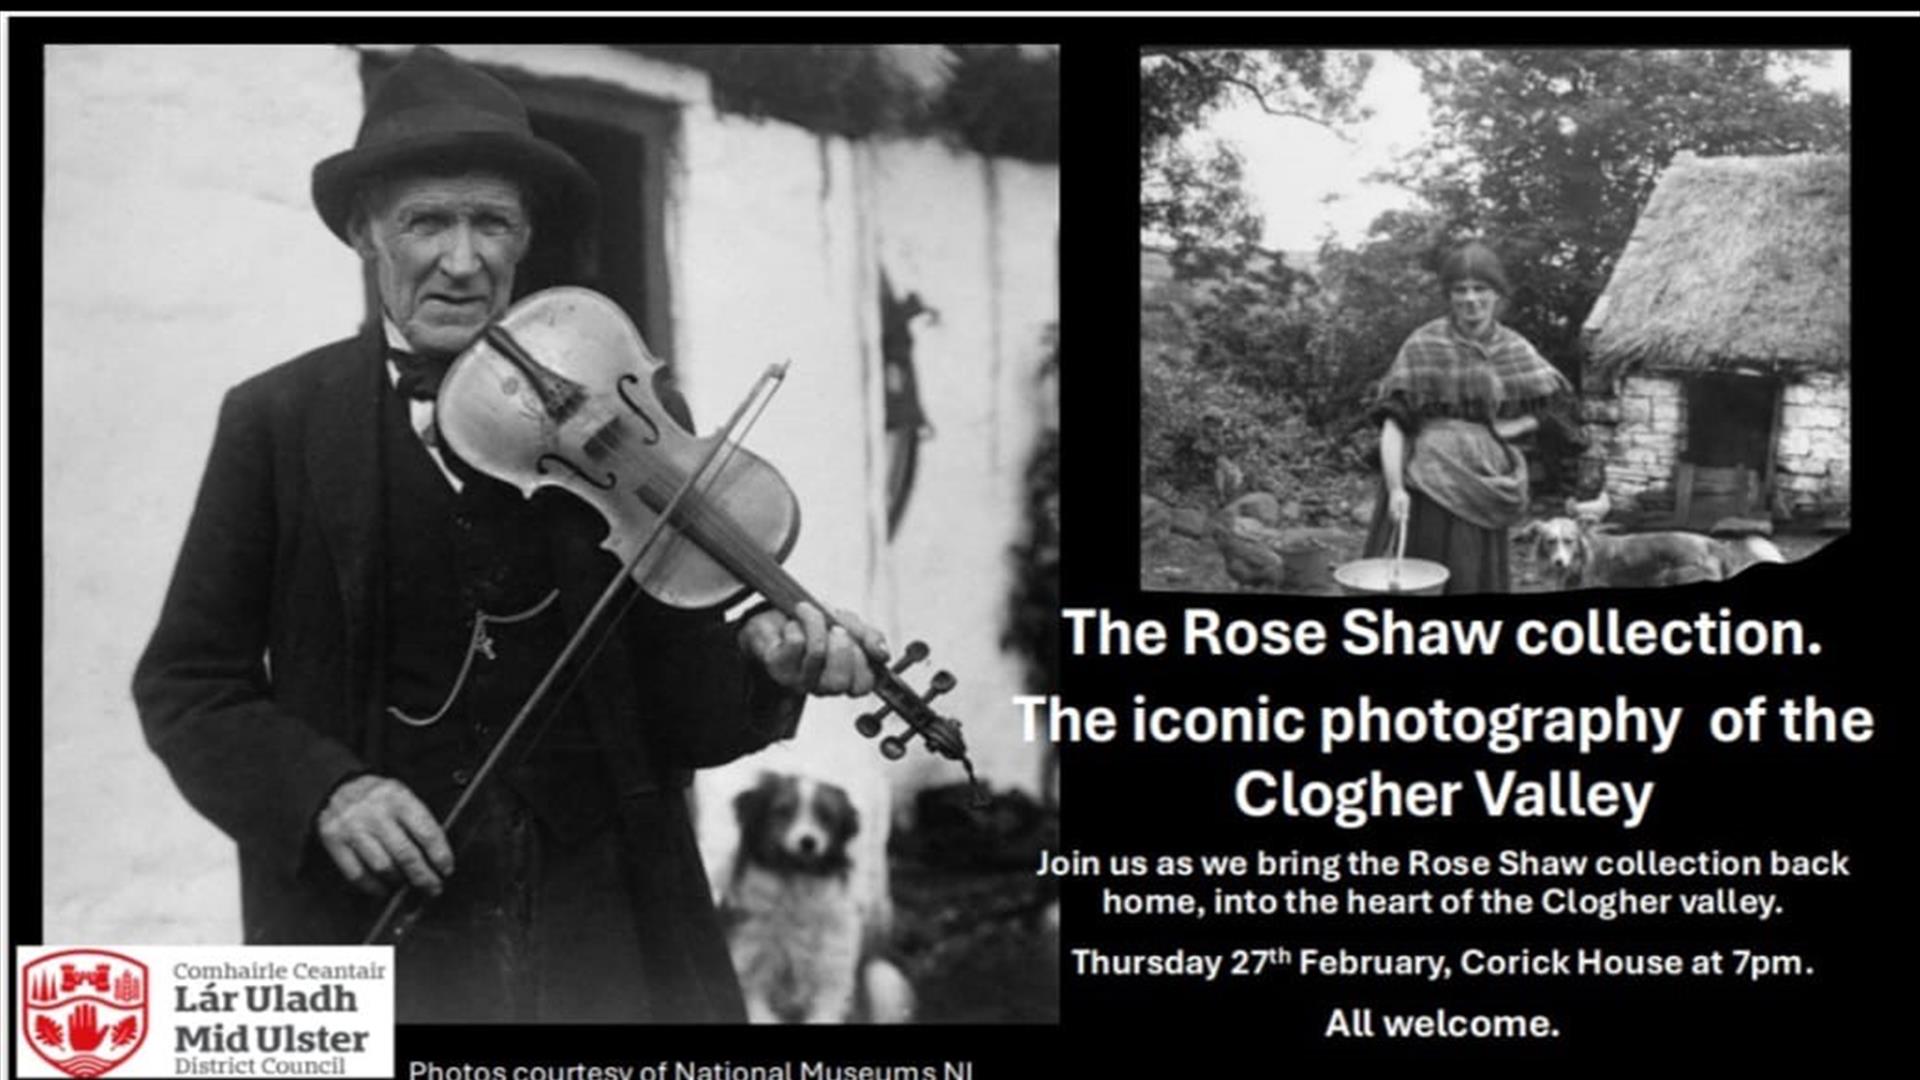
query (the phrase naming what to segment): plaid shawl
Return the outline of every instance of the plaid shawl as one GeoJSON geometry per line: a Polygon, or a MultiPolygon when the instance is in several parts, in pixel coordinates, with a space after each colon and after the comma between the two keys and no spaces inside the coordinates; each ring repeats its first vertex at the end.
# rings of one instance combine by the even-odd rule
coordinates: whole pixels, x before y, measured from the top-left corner
{"type": "Polygon", "coordinates": [[[1443,316],[1418,328],[1408,337],[1379,386],[1377,400],[1383,404],[1394,402],[1418,417],[1440,416],[1484,420],[1535,414],[1571,392],[1570,383],[1517,332],[1496,322],[1486,340],[1471,340],[1454,329],[1451,319],[1443,316]]]}

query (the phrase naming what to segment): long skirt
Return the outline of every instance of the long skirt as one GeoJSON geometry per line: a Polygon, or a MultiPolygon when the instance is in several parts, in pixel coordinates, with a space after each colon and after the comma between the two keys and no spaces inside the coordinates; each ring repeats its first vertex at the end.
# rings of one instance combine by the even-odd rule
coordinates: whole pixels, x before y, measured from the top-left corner
{"type": "MultiPolygon", "coordinates": [[[[1444,590],[1445,594],[1502,593],[1511,592],[1510,547],[1505,530],[1483,528],[1455,515],[1418,490],[1409,486],[1410,505],[1405,557],[1432,560],[1447,566],[1450,575],[1444,590]]],[[[1388,512],[1385,482],[1378,486],[1375,508],[1364,550],[1365,557],[1393,556],[1395,546],[1395,529],[1388,512]]]]}

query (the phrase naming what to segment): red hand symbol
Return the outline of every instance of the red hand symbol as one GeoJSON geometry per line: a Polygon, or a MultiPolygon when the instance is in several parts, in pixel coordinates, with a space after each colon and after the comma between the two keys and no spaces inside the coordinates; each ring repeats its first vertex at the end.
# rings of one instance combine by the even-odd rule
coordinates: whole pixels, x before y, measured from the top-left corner
{"type": "Polygon", "coordinates": [[[99,1026],[96,1008],[90,1004],[82,1004],[75,1007],[69,1022],[71,1044],[74,1049],[83,1052],[91,1052],[98,1048],[105,1036],[108,1029],[99,1026]]]}

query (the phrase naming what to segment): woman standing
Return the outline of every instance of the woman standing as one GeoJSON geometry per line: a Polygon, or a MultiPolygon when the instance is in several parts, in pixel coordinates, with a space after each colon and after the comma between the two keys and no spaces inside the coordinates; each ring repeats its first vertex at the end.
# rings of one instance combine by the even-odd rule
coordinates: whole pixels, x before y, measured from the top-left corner
{"type": "Polygon", "coordinates": [[[1365,549],[1367,556],[1393,555],[1396,530],[1404,521],[1407,556],[1438,561],[1449,568],[1448,593],[1508,592],[1511,585],[1507,529],[1521,519],[1528,506],[1527,462],[1509,441],[1538,429],[1541,414],[1570,403],[1571,385],[1523,336],[1498,322],[1498,307],[1511,291],[1498,258],[1482,244],[1469,243],[1447,254],[1440,269],[1451,313],[1417,328],[1404,344],[1379,386],[1372,414],[1381,424],[1382,487],[1365,549]]]}

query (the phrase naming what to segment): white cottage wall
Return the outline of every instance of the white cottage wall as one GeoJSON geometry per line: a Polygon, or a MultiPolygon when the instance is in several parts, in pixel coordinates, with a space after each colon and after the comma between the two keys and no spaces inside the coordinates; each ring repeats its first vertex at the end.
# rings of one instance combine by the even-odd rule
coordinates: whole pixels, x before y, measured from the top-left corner
{"type": "Polygon", "coordinates": [[[352,142],[360,110],[358,59],[342,48],[54,47],[47,52],[44,354],[45,492],[44,807],[46,940],[160,942],[238,940],[238,891],[230,844],[186,805],[142,742],[129,694],[131,671],[157,616],[226,388],[280,360],[354,332],[362,307],[356,259],[317,222],[305,186],[312,163],[352,142]]]}
{"type": "MultiPolygon", "coordinates": [[[[1039,757],[1018,736],[1007,699],[1022,691],[1020,665],[999,644],[1014,574],[1008,549],[1024,529],[1024,471],[1053,405],[1039,376],[1056,302],[1057,186],[1054,170],[955,153],[931,143],[887,144],[875,158],[879,256],[897,291],[917,291],[941,318],[917,332],[915,356],[921,399],[934,433],[921,447],[916,487],[892,546],[890,561],[896,580],[896,619],[935,646],[934,661],[961,676],[959,685],[941,706],[972,722],[967,729],[982,776],[995,784],[1037,791],[1039,757]]],[[[923,756],[911,760],[912,786],[951,781],[952,766],[923,756]]]]}
{"type": "MultiPolygon", "coordinates": [[[[881,400],[871,377],[878,354],[877,280],[868,275],[866,216],[859,205],[852,145],[785,125],[726,117],[694,108],[682,114],[681,196],[671,208],[679,372],[704,428],[719,422],[769,363],[791,360],[788,378],[748,441],[755,451],[780,465],[804,508],[799,541],[785,566],[824,603],[872,613],[882,584],[876,572],[875,439],[881,400]]],[[[864,821],[855,862],[863,871],[860,894],[875,908],[885,908],[884,855],[892,794],[873,754],[849,729],[853,708],[836,701],[812,701],[798,738],[740,763],[701,775],[695,792],[701,844],[717,892],[723,887],[738,834],[731,800],[764,769],[832,777],[849,789],[864,821]]]]}
{"type": "MultiPolygon", "coordinates": [[[[46,462],[46,929],[48,940],[209,941],[238,939],[237,887],[230,844],[188,808],[140,741],[127,681],[159,607],[225,388],[281,359],[353,332],[362,304],[355,259],[317,223],[307,197],[310,166],[352,142],[362,107],[358,54],[352,48],[310,47],[56,48],[48,58],[46,430],[112,434],[64,441],[46,462]],[[104,479],[119,496],[110,518],[97,494],[104,479]]],[[[716,425],[767,363],[791,358],[793,371],[750,443],[785,470],[806,509],[792,571],[829,602],[870,612],[897,646],[920,635],[936,650],[914,681],[943,665],[961,678],[945,705],[962,718],[987,780],[1036,791],[1039,748],[1020,743],[1008,704],[1021,670],[997,645],[1012,571],[1005,554],[1021,530],[1021,471],[1052,403],[1036,396],[1043,328],[1055,317],[1057,170],[988,160],[926,141],[856,143],[714,112],[701,74],[606,48],[474,46],[455,51],[545,75],[592,78],[685,107],[667,211],[678,368],[702,426],[716,425]],[[942,312],[915,355],[936,436],[922,448],[919,485],[896,542],[884,537],[878,279],[879,266],[942,312]]],[[[848,723],[865,705],[819,700],[797,742],[702,783],[703,847],[727,850],[730,793],[764,766],[838,775],[869,809],[869,843],[883,844],[892,791],[951,780],[958,770],[922,756],[886,765],[848,723]]]]}
{"type": "MultiPolygon", "coordinates": [[[[855,143],[692,108],[682,118],[685,198],[674,208],[680,364],[690,397],[720,411],[773,359],[794,360],[786,387],[753,436],[754,447],[783,466],[806,509],[801,538],[787,566],[826,602],[867,612],[897,649],[916,636],[929,641],[934,657],[907,677],[920,686],[938,667],[953,670],[961,682],[939,708],[964,720],[982,777],[993,785],[1037,792],[1039,756],[1012,724],[1007,700],[1020,690],[1021,666],[998,645],[1013,573],[1006,551],[1021,532],[1025,459],[1045,419],[1037,375],[1054,310],[1055,174],[1051,169],[986,161],[930,141],[855,143]],[[879,338],[879,273],[883,266],[897,294],[915,291],[941,314],[916,336],[915,364],[934,437],[922,446],[916,488],[895,541],[886,540],[879,338]]],[[[861,892],[873,904],[885,907],[884,851],[894,795],[959,778],[958,766],[915,750],[903,763],[887,764],[851,724],[873,702],[813,701],[798,739],[700,779],[702,846],[719,888],[735,843],[730,800],[765,768],[833,777],[853,790],[864,820],[859,863],[870,876],[861,892]]]]}

